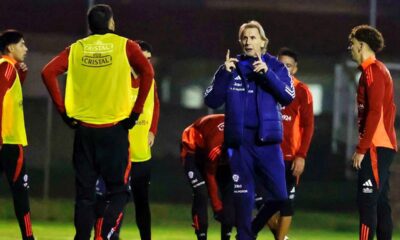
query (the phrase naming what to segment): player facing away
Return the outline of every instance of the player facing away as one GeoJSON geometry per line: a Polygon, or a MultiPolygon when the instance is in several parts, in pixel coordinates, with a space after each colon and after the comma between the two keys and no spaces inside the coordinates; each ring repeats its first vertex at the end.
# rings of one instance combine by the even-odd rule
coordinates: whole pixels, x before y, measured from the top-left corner
{"type": "Polygon", "coordinates": [[[181,158],[185,173],[193,192],[192,212],[193,226],[198,240],[207,240],[207,235],[208,221],[207,206],[208,196],[210,197],[215,219],[221,222],[221,240],[229,240],[234,222],[233,187],[230,168],[225,150],[223,146],[224,134],[224,114],[211,114],[198,119],[184,130],[182,134],[181,151],[181,158]]]}
{"type": "Polygon", "coordinates": [[[268,219],[279,210],[288,197],[286,189],[285,174],[285,168],[280,144],[283,137],[283,133],[280,109],[281,105],[287,105],[295,98],[295,93],[292,80],[285,66],[274,57],[267,53],[268,40],[261,25],[255,21],[250,21],[242,25],[239,30],[239,41],[244,53],[233,58],[227,53],[225,62],[217,71],[211,84],[205,92],[205,103],[212,108],[218,108],[225,104],[225,128],[224,143],[227,148],[234,186],[234,198],[236,213],[235,224],[237,228],[237,240],[254,240],[256,236],[252,228],[252,211],[254,206],[255,176],[258,175],[262,184],[269,191],[268,208],[262,208],[257,215],[264,219],[268,219]]]}
{"type": "MultiPolygon", "coordinates": [[[[130,157],[132,165],[130,175],[130,185],[132,192],[133,201],[135,206],[136,219],[136,223],[139,230],[141,240],[151,240],[151,216],[149,198],[149,191],[151,176],[151,148],[153,145],[157,131],[160,107],[157,91],[156,82],[154,79],[152,85],[143,107],[143,112],[140,116],[134,128],[129,131],[130,151],[130,157]]],[[[100,233],[100,229],[97,228],[100,224],[104,210],[107,204],[105,197],[106,195],[106,188],[103,180],[99,179],[96,184],[96,192],[97,196],[96,209],[97,218],[95,232],[97,237],[100,233]]],[[[134,41],[139,45],[145,57],[150,61],[152,57],[152,46],[147,42],[140,40],[134,41]]],[[[133,100],[134,102],[138,96],[140,80],[138,75],[132,69],[132,76],[133,80],[132,84],[133,100]]],[[[111,239],[119,239],[120,226],[111,239]]]]}
{"type": "Polygon", "coordinates": [[[354,154],[352,158],[354,167],[358,173],[357,202],[358,203],[360,224],[359,229],[359,240],[373,240],[375,233],[378,240],[387,240],[392,239],[393,222],[391,216],[391,209],[389,199],[389,170],[392,162],[397,151],[397,143],[394,122],[396,114],[396,107],[394,101],[394,95],[393,82],[389,71],[383,63],[376,58],[376,54],[384,48],[384,39],[381,33],[376,29],[367,25],[361,25],[353,28],[349,36],[349,50],[353,59],[359,66],[361,73],[357,89],[358,124],[359,130],[359,140],[354,154]]]}
{"type": "Polygon", "coordinates": [[[27,140],[24,119],[22,86],[28,69],[24,62],[28,49],[25,44],[22,33],[15,30],[6,30],[0,34],[0,52],[3,54],[0,59],[0,129],[1,133],[0,140],[0,173],[4,172],[7,178],[13,197],[15,213],[21,229],[22,239],[27,240],[32,240],[34,238],[31,226],[30,211],[28,192],[28,176],[26,172],[26,166],[22,147],[27,146],[27,140]]]}
{"type": "Polygon", "coordinates": [[[94,225],[95,217],[94,206],[96,201],[95,194],[95,185],[98,178],[103,177],[107,190],[107,199],[109,203],[104,213],[104,217],[99,226],[101,236],[96,239],[108,239],[112,236],[119,224],[123,209],[130,196],[129,185],[129,178],[130,168],[128,130],[134,126],[142,110],[154,76],[152,66],[142,53],[140,48],[135,42],[114,33],[115,27],[112,10],[108,5],[100,4],[90,9],[88,13],[88,23],[92,34],[85,38],[79,40],[63,51],[47,64],[42,71],[43,80],[59,112],[63,117],[64,121],[75,130],[73,161],[76,191],[74,220],[76,232],[75,240],[88,240],[94,225]],[[133,103],[131,72],[131,67],[137,72],[141,78],[138,97],[133,103]],[[68,70],[66,82],[65,104],[59,89],[57,77],[68,70]]]}
{"type": "MultiPolygon", "coordinates": [[[[313,102],[311,93],[306,85],[294,76],[298,69],[298,54],[289,48],[281,48],[278,54],[278,60],[286,66],[293,80],[294,84],[296,97],[289,105],[282,108],[283,136],[283,141],[281,145],[285,162],[286,180],[286,185],[289,198],[283,205],[282,209],[269,220],[268,224],[276,239],[283,239],[288,233],[294,212],[294,208],[293,204],[296,194],[296,187],[304,170],[306,157],[312,138],[314,130],[314,125],[313,102]]],[[[260,229],[264,226],[255,226],[255,229],[260,229]]]]}

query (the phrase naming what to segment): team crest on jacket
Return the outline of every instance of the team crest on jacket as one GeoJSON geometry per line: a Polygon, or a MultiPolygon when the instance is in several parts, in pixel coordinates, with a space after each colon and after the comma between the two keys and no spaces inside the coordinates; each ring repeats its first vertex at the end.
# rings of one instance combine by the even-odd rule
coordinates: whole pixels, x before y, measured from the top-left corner
{"type": "Polygon", "coordinates": [[[234,182],[238,182],[239,180],[239,175],[235,174],[232,176],[232,178],[234,182]]]}
{"type": "Polygon", "coordinates": [[[192,179],[194,175],[194,172],[193,171],[189,171],[188,174],[189,179],[192,179]]]}

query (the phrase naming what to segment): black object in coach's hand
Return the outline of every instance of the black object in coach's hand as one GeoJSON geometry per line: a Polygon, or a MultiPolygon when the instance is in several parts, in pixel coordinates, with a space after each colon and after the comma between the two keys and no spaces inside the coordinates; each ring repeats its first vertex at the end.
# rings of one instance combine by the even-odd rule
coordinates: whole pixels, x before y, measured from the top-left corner
{"type": "Polygon", "coordinates": [[[133,128],[135,126],[136,122],[138,119],[140,114],[138,113],[132,112],[130,116],[130,117],[125,119],[120,122],[124,128],[129,129],[133,128]]]}
{"type": "Polygon", "coordinates": [[[76,119],[68,117],[66,113],[61,113],[61,116],[63,120],[70,128],[75,129],[78,127],[78,121],[76,119]]]}

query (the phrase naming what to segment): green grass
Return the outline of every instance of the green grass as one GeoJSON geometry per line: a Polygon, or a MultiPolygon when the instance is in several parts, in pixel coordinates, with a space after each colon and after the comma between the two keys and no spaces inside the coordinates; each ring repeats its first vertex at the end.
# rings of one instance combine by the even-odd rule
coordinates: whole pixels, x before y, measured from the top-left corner
{"type": "MultiPolygon", "coordinates": [[[[358,226],[356,213],[333,213],[319,212],[297,211],[294,220],[290,233],[291,240],[342,240],[357,239],[357,228],[358,226]]],[[[37,240],[56,240],[73,239],[74,234],[73,219],[73,202],[68,200],[60,200],[48,202],[39,201],[34,199],[31,202],[33,227],[33,231],[37,240]]],[[[152,204],[152,231],[153,239],[160,240],[185,240],[196,239],[191,227],[190,208],[189,204],[152,204]]],[[[0,200],[0,240],[11,240],[20,239],[20,235],[18,225],[14,217],[13,212],[12,204],[10,200],[0,200]]],[[[139,235],[134,221],[132,204],[129,204],[125,212],[125,217],[121,234],[122,240],[133,239],[139,239],[139,235]]],[[[219,239],[219,223],[213,220],[210,213],[209,232],[209,239],[214,240],[219,239]]],[[[260,234],[258,239],[267,240],[273,239],[269,231],[265,229],[260,234]]],[[[393,238],[399,240],[400,236],[398,228],[393,238]]]]}
{"type": "MultiPolygon", "coordinates": [[[[68,240],[73,239],[74,233],[74,229],[72,223],[48,222],[34,222],[33,230],[37,240],[68,240]]],[[[294,228],[290,235],[292,240],[341,240],[356,239],[356,234],[349,232],[343,232],[333,231],[329,229],[298,229],[294,228]]],[[[195,239],[195,236],[192,230],[189,226],[189,222],[178,225],[171,224],[153,225],[153,239],[162,240],[184,240],[195,239]]],[[[0,231],[2,240],[11,240],[20,239],[20,234],[16,223],[11,221],[0,221],[0,231]]],[[[121,239],[140,239],[135,225],[131,223],[124,225],[121,234],[121,239]]],[[[209,233],[209,239],[219,239],[218,227],[216,222],[211,222],[211,227],[209,233]]],[[[271,240],[273,239],[268,231],[264,231],[259,235],[259,239],[271,240]]]]}

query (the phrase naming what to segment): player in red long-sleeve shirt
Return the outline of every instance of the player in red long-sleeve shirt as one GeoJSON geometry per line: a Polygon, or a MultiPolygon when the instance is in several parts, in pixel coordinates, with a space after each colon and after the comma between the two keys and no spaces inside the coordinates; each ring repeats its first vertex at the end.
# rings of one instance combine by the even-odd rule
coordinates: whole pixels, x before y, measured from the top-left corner
{"type": "Polygon", "coordinates": [[[24,61],[28,50],[25,44],[22,33],[15,30],[6,30],[0,34],[0,52],[4,54],[0,58],[0,174],[4,172],[7,178],[13,196],[15,213],[19,224],[23,240],[33,240],[34,238],[31,226],[30,212],[28,192],[29,187],[23,148],[27,143],[24,120],[22,85],[25,79],[27,71],[27,67],[24,61]]]}
{"type": "Polygon", "coordinates": [[[287,191],[290,198],[285,203],[280,212],[272,217],[268,224],[276,239],[284,239],[289,230],[293,214],[294,214],[293,203],[295,197],[296,187],[299,179],[304,170],[307,153],[310,145],[314,130],[314,125],[313,102],[311,93],[306,85],[300,81],[294,76],[298,69],[298,54],[287,48],[281,48],[278,54],[278,60],[282,62],[287,67],[289,72],[292,77],[296,94],[295,98],[289,105],[282,108],[282,118],[284,133],[283,140],[281,146],[285,162],[286,180],[287,191]]]}
{"type": "Polygon", "coordinates": [[[229,240],[234,220],[233,201],[233,183],[231,179],[231,173],[227,157],[224,152],[223,146],[224,132],[224,114],[211,114],[198,119],[184,130],[182,134],[181,153],[181,157],[185,172],[193,191],[192,215],[193,219],[193,224],[198,240],[207,240],[207,234],[208,223],[207,214],[207,200],[209,195],[214,213],[214,217],[221,222],[221,240],[229,240]],[[218,196],[221,195],[222,199],[218,196]]]}
{"type": "Polygon", "coordinates": [[[353,162],[353,167],[358,170],[358,187],[357,200],[360,218],[359,240],[372,240],[376,232],[378,240],[387,240],[392,239],[392,235],[393,225],[391,215],[391,209],[388,196],[389,188],[389,170],[392,162],[397,151],[397,143],[394,122],[396,114],[396,107],[394,101],[394,95],[393,82],[390,73],[384,64],[376,59],[376,53],[382,50],[384,46],[384,40],[382,34],[376,29],[367,25],[361,25],[353,28],[349,36],[349,49],[353,59],[359,66],[361,73],[357,91],[358,118],[359,132],[359,140],[354,154],[352,158],[353,162]]]}
{"type": "Polygon", "coordinates": [[[107,4],[97,4],[88,11],[88,23],[92,34],[85,38],[78,40],[62,52],[44,67],[42,74],[43,80],[58,110],[68,125],[75,129],[75,135],[73,160],[76,182],[76,199],[74,220],[76,232],[75,239],[80,240],[89,239],[94,222],[95,185],[98,178],[103,177],[107,190],[107,198],[109,203],[104,213],[104,217],[97,227],[101,235],[95,239],[110,239],[120,223],[122,216],[122,211],[129,198],[129,176],[130,168],[128,130],[134,127],[143,107],[154,77],[153,68],[142,52],[138,44],[114,33],[115,27],[112,10],[107,4]],[[141,79],[137,100],[133,102],[131,71],[132,67],[141,79]],[[57,77],[67,71],[65,98],[65,104],[59,89],[57,77]]]}

